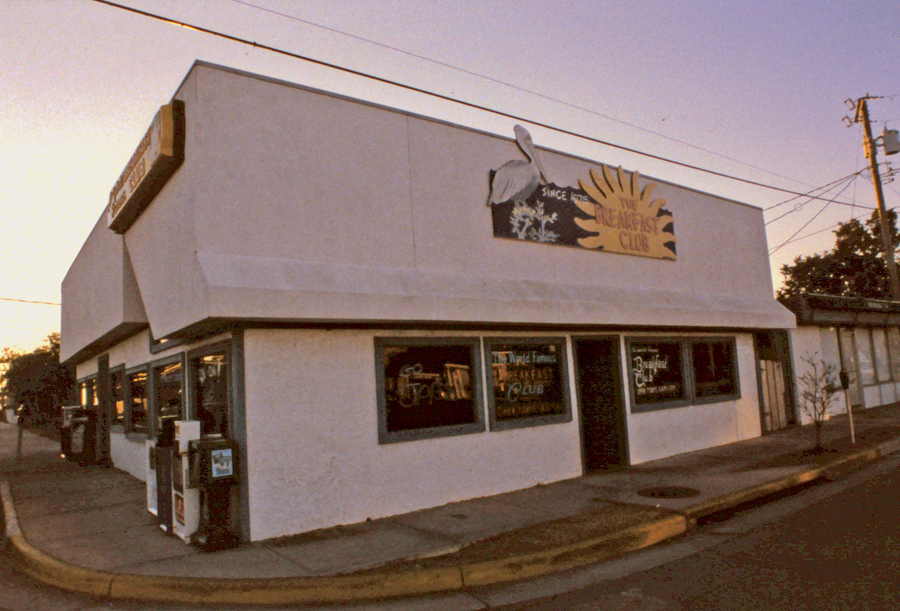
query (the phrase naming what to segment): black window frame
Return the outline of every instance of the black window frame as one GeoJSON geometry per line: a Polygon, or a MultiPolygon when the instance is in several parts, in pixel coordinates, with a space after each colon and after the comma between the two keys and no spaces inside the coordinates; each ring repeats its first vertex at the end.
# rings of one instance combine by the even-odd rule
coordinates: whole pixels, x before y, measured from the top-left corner
{"type": "Polygon", "coordinates": [[[226,405],[225,438],[231,438],[233,425],[232,372],[232,361],[231,342],[227,340],[203,346],[190,350],[186,354],[185,402],[186,416],[193,420],[199,420],[198,411],[198,400],[195,383],[198,375],[197,361],[202,358],[217,353],[224,352],[226,364],[226,405]]]}
{"type": "Polygon", "coordinates": [[[650,336],[646,337],[627,337],[625,346],[626,366],[632,413],[640,413],[684,407],[692,404],[692,389],[690,384],[691,376],[688,364],[689,356],[685,351],[685,337],[650,336]],[[683,398],[638,404],[637,399],[637,389],[634,377],[634,367],[632,359],[632,344],[658,344],[661,343],[678,345],[678,351],[683,392],[683,398]]]}
{"type": "Polygon", "coordinates": [[[631,336],[625,338],[626,348],[626,361],[631,413],[642,413],[684,407],[692,405],[702,405],[739,400],[741,396],[740,370],[736,336],[697,336],[693,337],[677,336],[631,336]],[[633,344],[651,344],[653,343],[678,344],[681,363],[681,374],[684,391],[684,398],[650,403],[638,404],[636,400],[636,388],[631,357],[631,348],[633,344]],[[735,393],[702,397],[697,397],[693,345],[710,342],[730,344],[733,358],[735,393]]]}
{"type": "Polygon", "coordinates": [[[149,431],[148,436],[153,439],[158,438],[157,422],[159,419],[159,407],[157,398],[158,376],[158,369],[172,364],[179,363],[181,367],[181,382],[182,386],[181,401],[181,417],[183,420],[186,416],[187,403],[186,390],[187,381],[186,375],[185,353],[178,353],[164,358],[153,361],[148,364],[149,369],[148,382],[148,392],[150,400],[149,431]]]}
{"type": "Polygon", "coordinates": [[[378,441],[380,445],[479,433],[485,432],[484,402],[484,385],[481,342],[479,337],[375,337],[374,347],[376,382],[376,395],[378,422],[378,441]],[[461,424],[389,431],[387,420],[386,386],[384,366],[384,349],[391,346],[413,346],[417,347],[464,346],[469,348],[471,362],[470,373],[472,384],[472,397],[474,416],[474,422],[461,424]]]}
{"type": "Polygon", "coordinates": [[[573,409],[569,383],[568,347],[566,338],[561,336],[542,337],[538,336],[526,337],[488,337],[484,339],[484,353],[485,369],[484,378],[487,391],[488,416],[489,430],[493,432],[514,429],[571,422],[573,418],[573,409]],[[493,347],[501,344],[532,345],[543,345],[554,344],[560,347],[559,358],[560,392],[563,404],[563,412],[559,414],[543,414],[526,416],[512,419],[497,419],[494,386],[493,347]]]}
{"type": "Polygon", "coordinates": [[[112,431],[124,433],[126,430],[126,413],[128,402],[128,392],[126,388],[127,375],[125,371],[125,364],[120,364],[109,369],[109,422],[112,431]],[[118,417],[115,404],[116,404],[116,386],[114,382],[114,376],[121,376],[121,398],[123,405],[123,410],[121,420],[118,417]]]}
{"type": "Polygon", "coordinates": [[[145,439],[150,435],[152,404],[151,393],[151,384],[150,379],[152,375],[151,369],[149,363],[126,369],[125,374],[126,391],[125,396],[125,431],[130,440],[133,436],[136,440],[145,439]],[[132,375],[143,373],[146,375],[145,386],[146,404],[145,415],[146,427],[134,427],[132,409],[133,399],[131,379],[132,375]]]}
{"type": "Polygon", "coordinates": [[[741,398],[741,391],[739,363],[736,340],[734,336],[714,337],[694,337],[688,338],[688,355],[690,360],[691,374],[691,392],[694,399],[693,403],[697,405],[737,400],[741,398]],[[733,364],[733,379],[734,389],[733,393],[708,396],[701,397],[697,395],[697,389],[696,368],[694,360],[694,346],[702,343],[718,343],[730,345],[733,364]]]}

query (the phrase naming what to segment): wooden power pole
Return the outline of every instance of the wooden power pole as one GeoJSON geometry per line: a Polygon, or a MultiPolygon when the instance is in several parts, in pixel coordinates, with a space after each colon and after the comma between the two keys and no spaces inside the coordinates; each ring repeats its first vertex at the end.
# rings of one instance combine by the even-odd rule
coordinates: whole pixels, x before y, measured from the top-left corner
{"type": "Polygon", "coordinates": [[[867,100],[874,97],[867,95],[858,99],[856,105],[855,123],[862,121],[864,129],[864,146],[867,158],[869,159],[873,182],[875,189],[879,214],[880,226],[885,261],[888,273],[892,300],[900,301],[900,285],[894,255],[894,246],[892,242],[891,229],[886,213],[882,186],[877,159],[877,146],[872,134],[867,105],[867,100]]]}

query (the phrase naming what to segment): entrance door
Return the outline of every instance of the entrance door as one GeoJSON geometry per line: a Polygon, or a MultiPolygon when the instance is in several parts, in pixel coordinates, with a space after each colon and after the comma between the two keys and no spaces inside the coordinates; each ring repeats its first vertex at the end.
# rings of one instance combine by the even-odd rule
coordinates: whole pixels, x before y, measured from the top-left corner
{"type": "Polygon", "coordinates": [[[574,339],[579,404],[581,409],[582,439],[585,473],[628,463],[625,420],[619,357],[619,338],[574,339]]]}

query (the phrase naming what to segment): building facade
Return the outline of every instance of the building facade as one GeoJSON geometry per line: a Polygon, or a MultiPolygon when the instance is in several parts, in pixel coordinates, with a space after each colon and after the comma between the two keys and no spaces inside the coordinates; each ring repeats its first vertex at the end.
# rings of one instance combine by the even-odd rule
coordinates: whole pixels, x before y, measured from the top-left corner
{"type": "Polygon", "coordinates": [[[76,365],[83,404],[102,414],[100,447],[113,465],[145,480],[149,472],[147,448],[168,420],[199,420],[204,435],[222,435],[238,443],[240,482],[234,493],[234,526],[245,540],[258,540],[391,515],[570,478],[611,465],[638,463],[760,435],[764,427],[759,339],[794,327],[794,316],[774,300],[761,209],[533,145],[527,130],[516,127],[514,140],[198,61],[149,130],[63,283],[62,358],[76,365]]]}

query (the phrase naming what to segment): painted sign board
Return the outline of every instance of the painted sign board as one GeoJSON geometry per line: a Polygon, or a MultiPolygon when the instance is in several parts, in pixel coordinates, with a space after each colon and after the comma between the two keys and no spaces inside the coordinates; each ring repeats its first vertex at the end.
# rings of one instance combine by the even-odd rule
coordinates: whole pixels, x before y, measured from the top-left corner
{"type": "Polygon", "coordinates": [[[626,173],[621,167],[614,171],[604,165],[590,171],[590,180],[579,179],[579,187],[561,186],[548,180],[527,131],[516,125],[517,142],[530,161],[513,160],[491,173],[491,191],[488,202],[492,210],[493,231],[495,237],[547,243],[660,259],[677,260],[673,213],[665,208],[666,200],[652,197],[656,183],[650,183],[641,188],[639,172],[626,173]]]}
{"type": "Polygon", "coordinates": [[[107,211],[108,227],[119,234],[124,233],[147,207],[182,163],[184,159],[185,135],[185,115],[183,102],[177,100],[161,107],[111,192],[107,211]]]}

